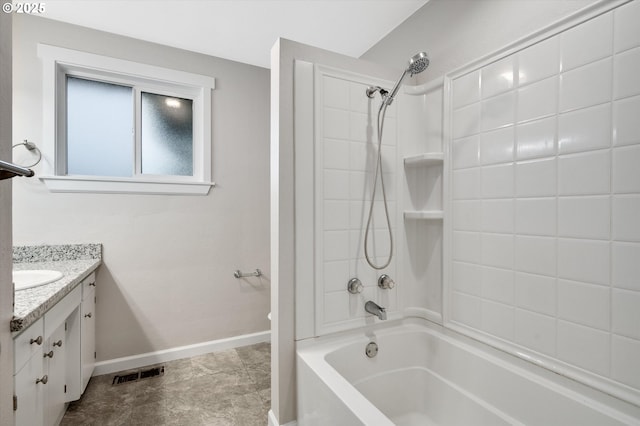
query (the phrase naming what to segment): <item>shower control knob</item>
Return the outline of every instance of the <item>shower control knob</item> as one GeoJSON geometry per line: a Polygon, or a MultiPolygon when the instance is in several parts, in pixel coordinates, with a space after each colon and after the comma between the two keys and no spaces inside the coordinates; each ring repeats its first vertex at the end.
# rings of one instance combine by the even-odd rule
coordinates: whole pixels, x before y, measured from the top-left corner
{"type": "Polygon", "coordinates": [[[395,283],[388,275],[384,274],[379,277],[378,282],[378,286],[383,289],[392,289],[395,287],[395,283]]]}
{"type": "Polygon", "coordinates": [[[354,294],[358,294],[362,292],[364,288],[363,284],[361,282],[358,278],[353,278],[349,280],[348,285],[348,289],[349,293],[354,294]]]}

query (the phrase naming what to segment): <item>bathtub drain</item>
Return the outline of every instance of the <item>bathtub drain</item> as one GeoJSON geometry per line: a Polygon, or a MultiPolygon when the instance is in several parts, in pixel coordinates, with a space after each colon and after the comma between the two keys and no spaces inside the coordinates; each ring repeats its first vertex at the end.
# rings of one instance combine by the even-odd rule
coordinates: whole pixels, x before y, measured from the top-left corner
{"type": "Polygon", "coordinates": [[[376,356],[378,352],[378,346],[375,342],[372,342],[368,343],[365,349],[365,353],[367,357],[372,358],[376,356]]]}

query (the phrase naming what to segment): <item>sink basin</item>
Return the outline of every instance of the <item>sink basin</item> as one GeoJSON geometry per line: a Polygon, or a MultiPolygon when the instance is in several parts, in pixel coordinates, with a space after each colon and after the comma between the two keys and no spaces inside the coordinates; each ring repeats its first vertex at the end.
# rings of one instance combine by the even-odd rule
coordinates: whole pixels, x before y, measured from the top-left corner
{"type": "Polygon", "coordinates": [[[17,291],[39,286],[56,281],[64,276],[61,272],[53,270],[22,270],[20,271],[13,271],[13,281],[15,286],[15,290],[17,291]]]}

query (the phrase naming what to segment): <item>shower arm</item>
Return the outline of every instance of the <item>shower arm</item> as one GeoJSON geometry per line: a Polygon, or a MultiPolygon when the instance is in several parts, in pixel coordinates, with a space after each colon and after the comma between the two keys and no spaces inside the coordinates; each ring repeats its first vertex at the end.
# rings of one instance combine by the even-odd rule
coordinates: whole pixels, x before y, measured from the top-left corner
{"type": "Polygon", "coordinates": [[[0,160],[0,180],[12,178],[16,176],[20,176],[31,177],[35,175],[34,171],[30,169],[18,166],[12,163],[0,160]]]}

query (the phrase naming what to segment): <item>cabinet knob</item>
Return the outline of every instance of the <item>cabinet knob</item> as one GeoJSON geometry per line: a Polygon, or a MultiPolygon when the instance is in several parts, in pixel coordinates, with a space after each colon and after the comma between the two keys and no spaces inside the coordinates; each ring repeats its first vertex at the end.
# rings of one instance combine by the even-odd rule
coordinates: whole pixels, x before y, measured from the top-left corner
{"type": "MultiPolygon", "coordinates": [[[[44,353],[43,357],[46,358],[46,357],[53,358],[54,354],[54,351],[52,350],[47,353],[44,353]]],[[[47,383],[45,382],[44,382],[45,384],[47,383]]]]}
{"type": "Polygon", "coordinates": [[[96,284],[95,282],[92,282],[87,285],[89,286],[94,286],[95,288],[96,284]]]}
{"type": "Polygon", "coordinates": [[[43,341],[43,340],[42,336],[39,336],[35,339],[30,339],[30,344],[36,343],[37,345],[41,345],[43,341]]]}
{"type": "Polygon", "coordinates": [[[58,340],[58,341],[53,343],[52,345],[55,347],[55,346],[62,347],[62,340],[58,340]]]}
{"type": "Polygon", "coordinates": [[[45,384],[47,384],[48,380],[48,376],[46,375],[43,376],[43,377],[36,380],[36,384],[40,383],[45,384]]]}
{"type": "Polygon", "coordinates": [[[92,313],[91,312],[89,313],[84,315],[85,318],[90,318],[92,317],[92,313]]]}

